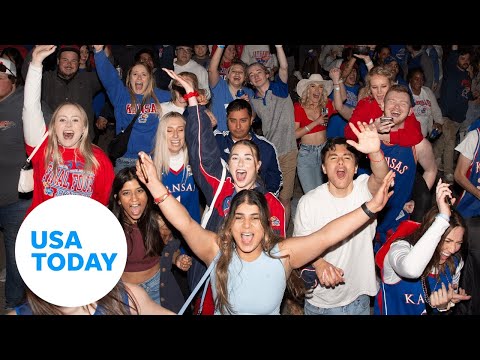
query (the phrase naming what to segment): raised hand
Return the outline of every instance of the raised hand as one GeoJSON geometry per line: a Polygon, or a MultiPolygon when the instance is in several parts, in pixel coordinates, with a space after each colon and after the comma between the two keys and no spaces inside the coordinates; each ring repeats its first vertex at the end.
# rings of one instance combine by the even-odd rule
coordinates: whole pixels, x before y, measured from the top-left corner
{"type": "Polygon", "coordinates": [[[140,181],[144,183],[147,187],[149,189],[156,184],[161,183],[161,182],[158,176],[157,170],[150,156],[141,150],[138,154],[143,163],[142,165],[138,159],[136,165],[136,173],[140,181]]]}
{"type": "Polygon", "coordinates": [[[172,70],[167,68],[162,68],[162,70],[166,72],[170,77],[178,82],[185,90],[187,94],[194,91],[193,86],[187,81],[177,74],[172,70]]]}
{"type": "Polygon", "coordinates": [[[371,211],[376,213],[382,210],[388,201],[388,199],[392,196],[394,191],[389,191],[390,187],[393,185],[393,181],[395,176],[395,172],[391,169],[384,178],[380,187],[371,200],[367,202],[367,208],[371,211]]]}
{"type": "Polygon", "coordinates": [[[341,70],[339,68],[333,67],[329,72],[329,76],[332,80],[334,83],[338,83],[340,79],[341,74],[341,70]]]}
{"type": "Polygon", "coordinates": [[[365,122],[358,122],[357,125],[360,130],[360,132],[357,128],[352,122],[348,122],[350,127],[358,139],[358,143],[352,140],[347,140],[347,143],[351,145],[363,153],[368,154],[380,151],[380,139],[378,135],[377,130],[375,126],[371,121],[369,125],[365,122]]]}
{"type": "Polygon", "coordinates": [[[50,55],[56,50],[57,46],[53,45],[36,45],[32,53],[32,63],[37,66],[41,66],[45,58],[50,55]]]}
{"type": "Polygon", "coordinates": [[[447,201],[447,197],[451,198],[450,199],[451,205],[455,204],[456,199],[452,197],[452,190],[448,187],[451,185],[447,183],[443,183],[441,179],[439,179],[436,189],[436,200],[439,210],[439,212],[448,216],[451,216],[451,207],[447,201]]]}

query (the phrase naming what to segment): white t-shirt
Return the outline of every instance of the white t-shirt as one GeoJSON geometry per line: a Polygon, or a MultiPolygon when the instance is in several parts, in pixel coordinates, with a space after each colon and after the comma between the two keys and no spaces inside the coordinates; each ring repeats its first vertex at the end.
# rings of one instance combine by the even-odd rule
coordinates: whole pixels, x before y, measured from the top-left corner
{"type": "Polygon", "coordinates": [[[162,112],[162,115],[165,115],[166,113],[174,111],[175,112],[179,112],[177,113],[183,114],[185,110],[185,108],[177,106],[171,101],[167,102],[164,102],[160,104],[162,112]]]}
{"type": "Polygon", "coordinates": [[[470,160],[473,160],[475,152],[476,147],[479,139],[478,138],[478,134],[476,130],[472,131],[470,131],[465,138],[465,139],[454,149],[470,160]]]}
{"type": "Polygon", "coordinates": [[[183,65],[179,65],[176,63],[176,59],[174,59],[174,71],[177,75],[182,72],[190,72],[194,73],[197,77],[199,89],[205,89],[206,93],[207,99],[210,99],[211,95],[208,79],[208,73],[206,69],[195,61],[191,59],[187,64],[183,65]]]}
{"type": "MultiPolygon", "coordinates": [[[[332,288],[326,288],[320,285],[315,288],[312,297],[305,300],[313,305],[322,308],[330,308],[348,305],[361,295],[365,294],[371,296],[375,296],[378,290],[375,269],[373,247],[373,241],[378,221],[374,220],[358,230],[353,235],[327,250],[323,255],[323,259],[335,266],[341,268],[344,272],[345,283],[332,288]]],[[[294,236],[308,235],[321,228],[330,221],[356,209],[364,202],[370,200],[372,196],[368,188],[369,175],[363,174],[353,181],[353,189],[351,193],[343,198],[334,197],[328,189],[328,183],[323,184],[301,197],[298,204],[294,221],[294,236]]]]}
{"type": "Polygon", "coordinates": [[[434,121],[439,123],[443,122],[442,118],[442,114],[438,104],[436,98],[431,89],[425,86],[422,86],[420,94],[418,96],[412,93],[415,102],[414,111],[415,116],[421,125],[421,130],[424,137],[425,137],[431,132],[434,121]]]}

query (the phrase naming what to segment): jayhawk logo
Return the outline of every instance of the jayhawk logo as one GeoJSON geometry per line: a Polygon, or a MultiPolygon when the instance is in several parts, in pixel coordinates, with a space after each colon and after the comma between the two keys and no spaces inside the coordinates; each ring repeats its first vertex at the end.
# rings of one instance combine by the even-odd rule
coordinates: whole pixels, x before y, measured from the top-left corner
{"type": "Polygon", "coordinates": [[[271,225],[274,226],[280,226],[280,221],[276,216],[272,216],[270,220],[271,221],[271,225]]]}

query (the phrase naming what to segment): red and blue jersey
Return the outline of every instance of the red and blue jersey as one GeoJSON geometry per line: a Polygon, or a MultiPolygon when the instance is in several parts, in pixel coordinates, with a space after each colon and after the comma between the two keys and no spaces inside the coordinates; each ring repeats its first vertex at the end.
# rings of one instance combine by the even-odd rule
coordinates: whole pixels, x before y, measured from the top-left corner
{"type": "Polygon", "coordinates": [[[397,145],[389,144],[382,142],[381,147],[389,168],[395,172],[394,188],[394,193],[378,216],[378,221],[377,232],[374,244],[374,252],[378,251],[379,247],[385,243],[387,239],[388,232],[394,232],[402,220],[406,220],[409,216],[403,209],[405,203],[411,200],[411,196],[415,179],[416,167],[416,155],[414,147],[405,147],[397,145]]]}

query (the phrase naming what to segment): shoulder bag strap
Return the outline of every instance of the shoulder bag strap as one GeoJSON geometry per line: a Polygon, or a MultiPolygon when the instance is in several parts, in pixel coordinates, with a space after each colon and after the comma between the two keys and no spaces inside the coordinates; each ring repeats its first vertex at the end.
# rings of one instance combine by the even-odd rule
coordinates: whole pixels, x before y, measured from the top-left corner
{"type": "Polygon", "coordinates": [[[223,187],[225,181],[226,175],[226,166],[227,166],[223,158],[220,158],[222,165],[222,174],[221,181],[217,189],[212,201],[209,206],[206,214],[202,217],[201,225],[204,229],[205,228],[213,210],[214,206],[223,187]]]}
{"type": "MultiPolygon", "coordinates": [[[[186,301],[178,313],[178,315],[182,315],[202,285],[207,280],[203,291],[200,305],[199,310],[200,313],[203,307],[204,300],[210,279],[210,274],[219,258],[220,252],[219,251],[210,265],[186,301]]],[[[202,217],[202,221],[201,226],[205,228],[213,210],[216,201],[223,187],[225,181],[226,175],[226,166],[225,162],[221,157],[222,167],[222,174],[221,181],[217,189],[213,199],[209,207],[208,212],[206,216],[202,217]]]]}
{"type": "Polygon", "coordinates": [[[43,136],[41,140],[37,146],[34,149],[30,155],[25,162],[30,163],[32,159],[40,147],[48,136],[48,129],[43,136]]]}
{"type": "MultiPolygon", "coordinates": [[[[182,315],[195,296],[198,291],[208,277],[208,279],[205,288],[206,289],[209,281],[209,276],[214,267],[218,260],[220,253],[220,249],[219,251],[200,280],[182,307],[179,311],[177,315],[182,315]]],[[[202,308],[204,299],[207,290],[204,290],[200,307],[200,309],[202,308]]]]}
{"type": "Polygon", "coordinates": [[[146,101],[146,98],[144,94],[140,107],[137,110],[137,111],[131,122],[129,124],[122,132],[124,132],[128,129],[132,127],[139,116],[144,105],[146,101]]]}

